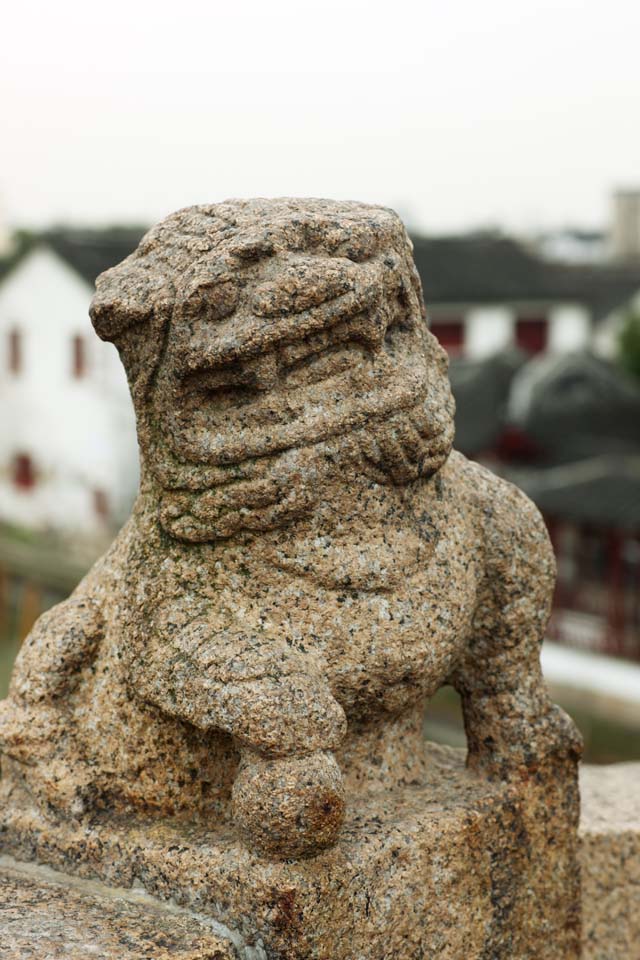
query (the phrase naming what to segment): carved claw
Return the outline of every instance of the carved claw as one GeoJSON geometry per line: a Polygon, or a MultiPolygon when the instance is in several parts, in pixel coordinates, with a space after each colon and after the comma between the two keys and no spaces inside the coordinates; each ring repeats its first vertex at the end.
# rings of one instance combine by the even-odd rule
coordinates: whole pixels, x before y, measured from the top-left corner
{"type": "Polygon", "coordinates": [[[232,807],[235,824],[248,845],[270,859],[295,859],[313,856],[335,843],[345,816],[345,794],[341,771],[332,753],[318,752],[306,756],[275,760],[265,760],[247,751],[244,756],[233,788],[232,807]]]}

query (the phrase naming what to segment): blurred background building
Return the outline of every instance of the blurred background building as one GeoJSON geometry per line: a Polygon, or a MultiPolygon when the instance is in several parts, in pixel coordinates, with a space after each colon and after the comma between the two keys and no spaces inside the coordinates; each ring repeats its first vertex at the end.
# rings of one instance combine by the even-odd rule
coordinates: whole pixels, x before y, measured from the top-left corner
{"type": "Polygon", "coordinates": [[[106,535],[125,521],[136,489],[134,422],[124,372],[113,347],[98,340],[87,323],[87,307],[97,274],[125,257],[140,238],[140,231],[57,231],[16,237],[0,267],[0,332],[2,373],[0,395],[3,428],[0,434],[0,517],[4,522],[26,530],[90,537],[106,535]]]}
{"type": "Polygon", "coordinates": [[[640,325],[640,252],[634,241],[640,230],[640,207],[637,190],[615,195],[612,229],[603,235],[602,256],[587,263],[550,258],[514,239],[498,234],[440,238],[415,237],[416,258],[428,298],[431,328],[450,354],[452,383],[457,403],[457,445],[466,455],[482,461],[526,490],[544,514],[557,552],[559,579],[550,636],[568,645],[640,661],[640,369],[636,369],[628,331],[640,325]]]}

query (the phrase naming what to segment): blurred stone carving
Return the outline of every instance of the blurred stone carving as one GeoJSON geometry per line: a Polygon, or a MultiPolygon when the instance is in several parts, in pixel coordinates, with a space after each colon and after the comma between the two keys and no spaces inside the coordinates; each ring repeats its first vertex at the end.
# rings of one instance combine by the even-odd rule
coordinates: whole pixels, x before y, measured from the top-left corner
{"type": "Polygon", "coordinates": [[[193,824],[225,836],[230,818],[248,848],[268,860],[310,858],[336,843],[348,812],[365,796],[384,806],[425,787],[438,764],[425,749],[421,733],[424,703],[445,683],[462,694],[471,773],[442,773],[442,783],[463,776],[466,804],[494,781],[516,791],[553,782],[557,805],[531,801],[528,844],[550,829],[565,871],[559,910],[565,945],[556,940],[554,957],[571,955],[572,849],[577,813],[575,770],[580,745],[571,723],[548,700],[538,660],[554,582],[554,559],[542,521],[531,503],[513,487],[451,451],[453,410],[445,354],[427,328],[421,290],[404,226],[390,210],[353,203],[285,199],[237,201],[178,211],[149,232],[133,255],[99,278],[91,316],[99,336],[115,343],[125,366],[136,412],[141,453],[141,490],[131,518],[106,556],[94,567],[70,599],[41,617],[20,654],[1,720],[4,801],[11,809],[34,803],[50,822],[83,822],[97,816],[193,824]]]}

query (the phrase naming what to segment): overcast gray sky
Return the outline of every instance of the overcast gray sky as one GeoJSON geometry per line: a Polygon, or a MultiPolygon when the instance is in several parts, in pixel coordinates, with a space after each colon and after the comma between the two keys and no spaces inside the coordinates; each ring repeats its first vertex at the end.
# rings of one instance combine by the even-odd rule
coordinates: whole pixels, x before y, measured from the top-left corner
{"type": "Polygon", "coordinates": [[[10,3],[4,11],[0,72],[1,96],[0,205],[11,224],[153,221],[180,206],[233,196],[310,195],[369,200],[395,206],[411,224],[435,232],[497,223],[519,230],[569,223],[596,225],[606,220],[611,187],[640,183],[640,1],[636,0],[326,0],[207,0],[138,0],[10,3]]]}

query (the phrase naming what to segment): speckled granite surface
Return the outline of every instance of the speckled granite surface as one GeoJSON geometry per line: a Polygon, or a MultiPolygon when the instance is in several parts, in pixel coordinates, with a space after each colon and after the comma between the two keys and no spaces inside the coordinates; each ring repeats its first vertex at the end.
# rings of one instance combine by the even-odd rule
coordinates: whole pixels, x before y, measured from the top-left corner
{"type": "Polygon", "coordinates": [[[581,769],[580,782],[582,801],[579,853],[582,883],[584,960],[637,960],[640,956],[640,763],[622,763],[609,766],[588,766],[581,769]]]}
{"type": "Polygon", "coordinates": [[[214,933],[206,919],[153,901],[149,896],[129,890],[114,890],[100,883],[72,878],[37,865],[11,862],[10,858],[0,856],[0,960],[166,960],[239,960],[233,945],[226,937],[214,933]]]}
{"type": "Polygon", "coordinates": [[[130,519],[113,545],[69,599],[40,618],[17,659],[8,699],[0,707],[0,843],[14,854],[127,884],[133,870],[160,896],[195,902],[264,944],[270,956],[332,958],[365,958],[474,957],[568,960],[578,952],[577,767],[581,742],[571,722],[549,699],[538,661],[554,584],[555,561],[541,516],[520,491],[453,451],[453,407],[444,352],[430,332],[407,231],[392,210],[355,203],[282,199],[225,202],[178,211],[149,232],[133,255],[99,278],[91,313],[97,334],[116,344],[129,378],[141,451],[141,491],[130,519]],[[423,746],[421,717],[426,700],[446,683],[460,691],[468,740],[468,764],[423,746]]]}

